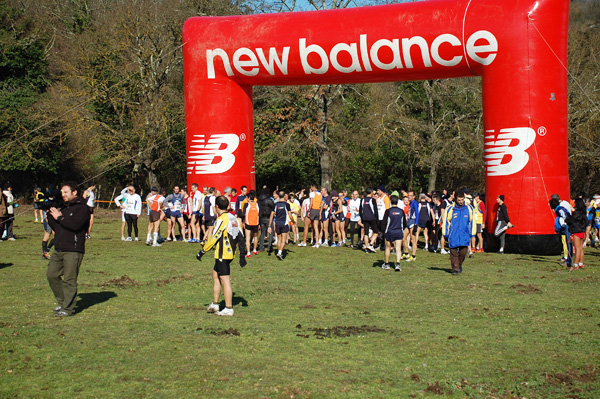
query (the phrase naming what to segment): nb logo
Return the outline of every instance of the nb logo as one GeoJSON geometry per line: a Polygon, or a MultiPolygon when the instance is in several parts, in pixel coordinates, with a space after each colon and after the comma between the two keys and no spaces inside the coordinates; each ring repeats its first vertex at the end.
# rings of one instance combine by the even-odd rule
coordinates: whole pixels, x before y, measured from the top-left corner
{"type": "Polygon", "coordinates": [[[228,171],[234,164],[236,159],[233,153],[238,147],[240,142],[239,137],[235,134],[212,134],[208,140],[205,139],[206,135],[193,135],[192,144],[190,147],[187,168],[189,174],[219,174],[228,171]]]}
{"type": "Polygon", "coordinates": [[[495,130],[486,130],[485,143],[484,141],[485,155],[484,157],[487,176],[502,176],[514,174],[522,170],[527,164],[529,160],[529,155],[526,151],[533,143],[536,137],[535,131],[528,127],[519,127],[517,128],[511,128],[501,129],[498,134],[494,134],[495,130]]]}

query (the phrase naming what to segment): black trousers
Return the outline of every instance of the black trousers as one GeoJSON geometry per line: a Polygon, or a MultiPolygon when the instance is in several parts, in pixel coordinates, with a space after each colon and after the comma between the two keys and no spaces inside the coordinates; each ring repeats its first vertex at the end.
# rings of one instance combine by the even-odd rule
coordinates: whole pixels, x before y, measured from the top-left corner
{"type": "Polygon", "coordinates": [[[135,233],[135,237],[138,237],[138,226],[137,224],[138,216],[134,214],[129,214],[125,213],[125,219],[127,224],[128,236],[131,237],[132,230],[132,226],[135,233]]]}

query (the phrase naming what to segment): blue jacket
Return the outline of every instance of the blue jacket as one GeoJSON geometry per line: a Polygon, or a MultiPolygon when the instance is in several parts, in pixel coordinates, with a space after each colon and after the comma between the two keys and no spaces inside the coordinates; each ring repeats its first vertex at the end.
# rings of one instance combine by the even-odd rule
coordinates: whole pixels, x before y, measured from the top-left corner
{"type": "Polygon", "coordinates": [[[449,248],[454,248],[462,246],[470,246],[471,238],[475,236],[476,232],[476,226],[473,208],[469,205],[459,206],[455,203],[447,208],[446,215],[442,228],[444,237],[448,238],[449,248]]]}

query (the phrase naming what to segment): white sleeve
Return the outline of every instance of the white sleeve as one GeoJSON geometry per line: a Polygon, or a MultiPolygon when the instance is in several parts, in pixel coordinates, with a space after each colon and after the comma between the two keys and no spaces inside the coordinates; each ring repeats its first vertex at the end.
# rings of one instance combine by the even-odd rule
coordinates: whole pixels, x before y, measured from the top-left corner
{"type": "Polygon", "coordinates": [[[135,209],[135,213],[139,216],[141,215],[142,205],[142,201],[140,196],[138,194],[136,200],[137,200],[135,209]]]}
{"type": "Polygon", "coordinates": [[[125,197],[124,196],[123,194],[122,194],[117,197],[116,197],[114,201],[117,206],[120,207],[121,205],[120,200],[125,197]]]}

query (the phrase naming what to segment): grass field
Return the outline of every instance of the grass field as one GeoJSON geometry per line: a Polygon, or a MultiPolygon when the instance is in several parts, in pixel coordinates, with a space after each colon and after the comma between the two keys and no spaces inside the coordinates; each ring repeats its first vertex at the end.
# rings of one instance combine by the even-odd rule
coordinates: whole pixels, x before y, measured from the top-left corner
{"type": "MultiPolygon", "coordinates": [[[[198,244],[170,243],[156,249],[139,242],[120,242],[118,215],[101,210],[80,271],[78,313],[70,318],[55,318],[51,309],[56,305],[45,276],[47,261],[41,260],[42,227],[28,215],[16,219],[17,242],[0,242],[0,282],[3,301],[0,307],[0,398],[419,398],[423,397],[488,398],[600,398],[600,250],[586,250],[586,269],[569,273],[557,264],[556,257],[480,254],[465,261],[463,275],[450,276],[448,257],[419,250],[417,262],[404,264],[402,273],[379,269],[382,253],[369,255],[349,248],[301,248],[291,246],[284,262],[263,253],[250,259],[247,268],[232,268],[235,317],[217,317],[204,311],[211,300],[212,252],[201,263],[195,260],[198,244]]],[[[145,237],[146,219],[140,225],[145,237]]]]}

